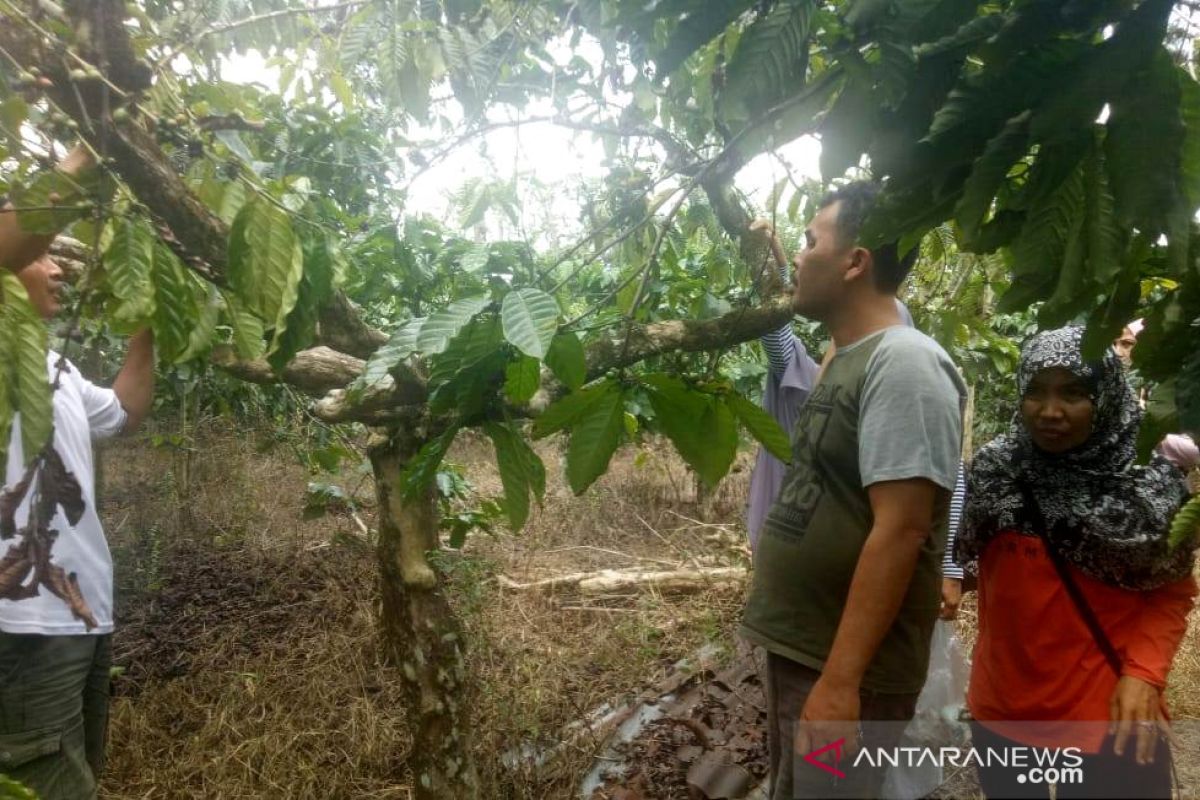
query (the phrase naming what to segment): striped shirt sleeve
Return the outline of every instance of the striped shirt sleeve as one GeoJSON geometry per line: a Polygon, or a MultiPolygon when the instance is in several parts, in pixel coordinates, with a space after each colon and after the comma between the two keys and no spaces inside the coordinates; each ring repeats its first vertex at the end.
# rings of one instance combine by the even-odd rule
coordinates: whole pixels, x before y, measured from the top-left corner
{"type": "Polygon", "coordinates": [[[795,337],[792,332],[790,323],[776,330],[763,335],[760,340],[767,357],[771,372],[778,377],[783,375],[795,354],[795,337]]]}
{"type": "Polygon", "coordinates": [[[951,498],[949,513],[948,533],[943,560],[943,577],[963,579],[963,569],[954,561],[953,554],[955,539],[961,523],[966,497],[966,486],[964,465],[960,462],[955,488],[951,498]]]}
{"type": "MultiPolygon", "coordinates": [[[[791,361],[794,357],[796,345],[790,322],[783,326],[760,337],[763,348],[767,356],[770,369],[775,376],[780,377],[785,373],[791,361]]],[[[786,265],[780,265],[780,274],[785,287],[788,283],[788,270],[786,265]]]]}

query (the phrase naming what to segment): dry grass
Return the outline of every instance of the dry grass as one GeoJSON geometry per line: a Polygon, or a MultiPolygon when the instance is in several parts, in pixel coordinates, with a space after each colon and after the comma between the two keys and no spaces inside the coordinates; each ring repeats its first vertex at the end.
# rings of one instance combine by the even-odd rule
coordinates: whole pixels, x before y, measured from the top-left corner
{"type": "Polygon", "coordinates": [[[118,569],[120,628],[116,638],[116,659],[128,672],[116,682],[105,794],[118,798],[200,797],[377,798],[409,796],[402,763],[407,744],[400,690],[376,658],[374,569],[368,549],[329,543],[354,531],[349,519],[334,517],[308,523],[299,517],[307,478],[305,470],[284,451],[264,451],[266,441],[245,431],[204,429],[199,454],[192,460],[190,493],[179,487],[180,453],[126,442],[105,454],[106,516],[118,569]]]}
{"type": "MultiPolygon", "coordinates": [[[[484,783],[504,798],[568,798],[599,750],[600,742],[583,739],[543,770],[524,765],[516,770],[503,769],[496,757],[522,743],[545,747],[555,744],[563,727],[605,704],[616,704],[664,675],[672,664],[708,643],[728,643],[742,602],[738,590],[683,597],[647,594],[601,598],[586,604],[521,593],[499,592],[489,587],[465,613],[474,647],[471,661],[484,689],[478,718],[480,761],[485,770],[484,783]]],[[[545,509],[535,512],[522,535],[478,539],[469,550],[493,569],[524,578],[571,571],[741,557],[726,541],[727,526],[699,522],[697,516],[729,519],[745,490],[745,469],[734,476],[717,496],[699,504],[680,464],[650,449],[619,453],[609,472],[583,498],[551,490],[545,509]]],[[[499,492],[499,478],[471,444],[454,455],[472,466],[471,474],[481,492],[499,492]]],[[[558,456],[551,446],[540,450],[549,468],[548,485],[563,487],[558,456]]]]}
{"type": "MultiPolygon", "coordinates": [[[[305,522],[300,514],[308,472],[270,433],[232,431],[215,422],[203,428],[190,468],[190,487],[180,486],[181,455],[137,441],[117,444],[105,456],[103,513],[117,562],[121,626],[116,639],[118,661],[128,670],[117,685],[104,794],[113,798],[409,798],[404,710],[395,676],[376,658],[374,558],[346,514],[305,522]]],[[[466,627],[479,693],[473,701],[478,759],[488,798],[569,798],[600,744],[582,737],[541,768],[526,760],[512,768],[503,765],[504,754],[558,743],[563,728],[604,704],[618,704],[709,642],[729,648],[742,597],[737,590],[686,596],[632,595],[573,601],[499,590],[496,573],[527,580],[563,572],[641,564],[738,561],[749,461],[747,454],[716,496],[697,500],[690,478],[666,447],[619,452],[609,473],[580,499],[565,491],[558,450],[539,445],[549,473],[547,501],[521,534],[475,535],[462,553],[447,552],[439,561],[452,579],[454,601],[466,627]]],[[[1200,718],[1200,628],[1193,623],[1176,664],[1169,695],[1177,716],[1200,718]]],[[[480,496],[498,495],[500,486],[487,443],[469,439],[456,445],[449,460],[462,464],[480,496]]],[[[968,598],[961,628],[968,639],[973,628],[974,606],[968,598]]],[[[342,485],[354,486],[359,478],[346,474],[342,485]]]]}

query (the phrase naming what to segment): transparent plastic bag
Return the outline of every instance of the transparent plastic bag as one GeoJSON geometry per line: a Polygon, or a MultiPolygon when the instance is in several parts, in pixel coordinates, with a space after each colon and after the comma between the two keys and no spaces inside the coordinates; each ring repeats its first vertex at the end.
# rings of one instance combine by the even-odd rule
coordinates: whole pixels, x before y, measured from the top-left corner
{"type": "MultiPolygon", "coordinates": [[[[969,735],[968,725],[959,718],[965,699],[969,669],[956,636],[954,622],[940,620],[936,623],[931,643],[931,656],[926,682],[918,699],[914,715],[901,740],[899,747],[946,747],[964,745],[969,735]]],[[[943,778],[941,767],[927,759],[917,767],[902,765],[889,769],[882,791],[883,800],[915,800],[931,793],[941,785],[943,778]]]]}

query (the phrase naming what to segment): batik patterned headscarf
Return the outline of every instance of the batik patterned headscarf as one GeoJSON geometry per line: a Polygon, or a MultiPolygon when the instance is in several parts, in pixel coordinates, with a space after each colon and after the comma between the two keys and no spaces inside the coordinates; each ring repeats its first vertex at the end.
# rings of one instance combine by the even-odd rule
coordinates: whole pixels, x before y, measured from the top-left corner
{"type": "Polygon", "coordinates": [[[956,543],[956,558],[968,571],[977,572],[977,561],[992,537],[1007,530],[1036,536],[1031,514],[1022,499],[1018,479],[1023,475],[1039,504],[1049,530],[1043,532],[1067,561],[1092,578],[1126,589],[1147,590],[1191,574],[1194,554],[1189,546],[1168,549],[1166,533],[1171,517],[1187,497],[1184,474],[1157,453],[1147,466],[1134,465],[1141,412],[1120,361],[1111,348],[1100,362],[1084,362],[1081,352],[1082,329],[1071,327],[1037,334],[1024,346],[1018,376],[1019,397],[1024,397],[1035,374],[1054,367],[1069,370],[1087,385],[1094,407],[1092,431],[1085,443],[1064,454],[1050,454],[1036,448],[1018,410],[1009,432],[980,449],[969,469],[965,516],[956,543]]]}

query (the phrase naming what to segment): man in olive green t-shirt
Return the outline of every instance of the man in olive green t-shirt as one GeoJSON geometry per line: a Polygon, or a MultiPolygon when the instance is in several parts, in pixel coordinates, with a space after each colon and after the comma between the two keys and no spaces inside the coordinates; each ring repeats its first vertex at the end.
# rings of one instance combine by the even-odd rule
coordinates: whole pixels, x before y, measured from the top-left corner
{"type": "Polygon", "coordinates": [[[949,357],[932,339],[902,324],[893,298],[915,259],[915,251],[900,259],[895,244],[869,249],[857,244],[859,230],[877,195],[876,186],[858,181],[827,196],[806,232],[806,248],[796,259],[793,306],[798,313],[827,324],[837,351],[801,412],[795,428],[792,462],[760,536],[741,634],[767,650],[771,798],[878,796],[885,770],[851,768],[853,745],[895,746],[924,683],[933,626],[939,612],[941,572],[949,500],[958,472],[964,387],[949,357]],[[827,746],[822,768],[802,757],[827,746]]]}

